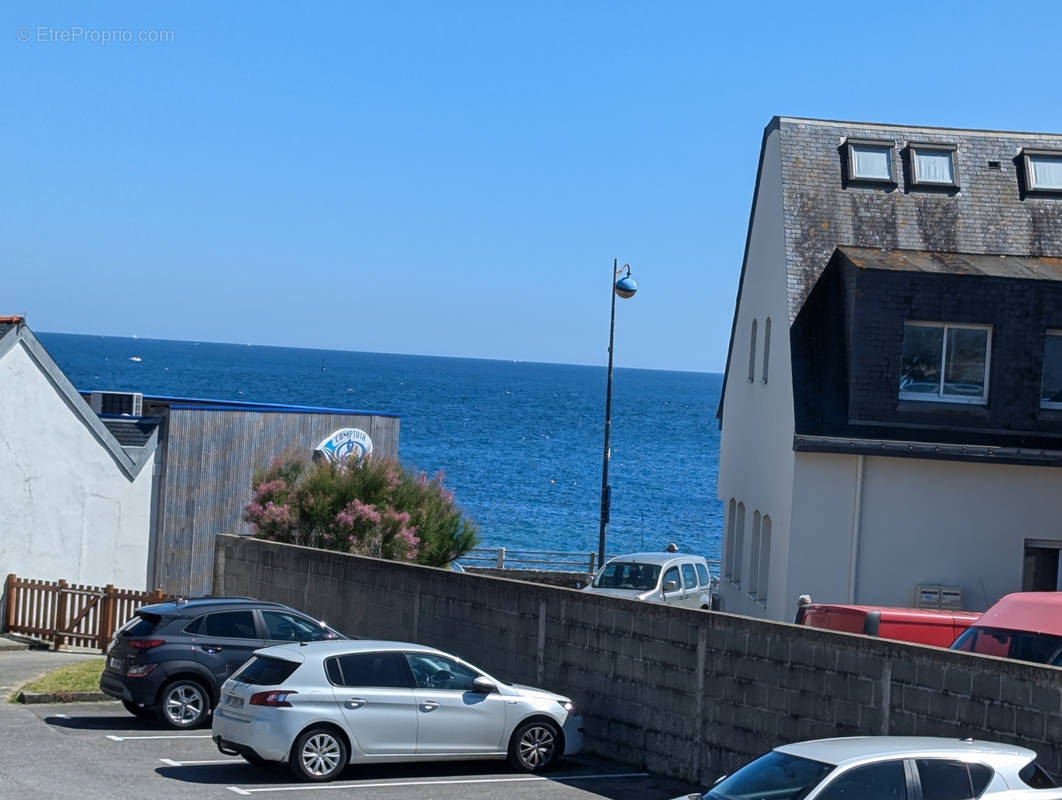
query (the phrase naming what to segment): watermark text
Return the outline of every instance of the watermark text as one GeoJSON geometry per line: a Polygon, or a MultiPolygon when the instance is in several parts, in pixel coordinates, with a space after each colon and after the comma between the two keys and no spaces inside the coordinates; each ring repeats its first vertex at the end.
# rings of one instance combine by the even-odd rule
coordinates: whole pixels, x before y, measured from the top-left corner
{"type": "Polygon", "coordinates": [[[144,43],[169,43],[175,40],[174,30],[136,30],[119,27],[113,28],[92,28],[76,25],[64,27],[42,26],[21,26],[16,29],[16,38],[19,42],[49,44],[53,43],[74,44],[85,43],[98,45],[144,43]]]}

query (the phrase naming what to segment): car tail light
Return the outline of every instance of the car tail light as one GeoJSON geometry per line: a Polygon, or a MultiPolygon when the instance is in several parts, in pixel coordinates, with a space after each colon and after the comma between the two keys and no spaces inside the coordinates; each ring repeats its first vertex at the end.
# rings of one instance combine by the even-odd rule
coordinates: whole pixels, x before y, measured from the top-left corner
{"type": "Polygon", "coordinates": [[[154,670],[157,664],[143,664],[130,666],[126,672],[126,677],[131,677],[135,678],[140,677],[144,677],[154,670]]]}
{"type": "Polygon", "coordinates": [[[159,639],[130,639],[125,643],[130,647],[140,650],[147,650],[165,644],[165,640],[159,639]]]}
{"type": "Polygon", "coordinates": [[[286,690],[273,690],[275,691],[260,692],[253,694],[249,701],[250,705],[277,707],[291,707],[291,704],[286,700],[289,696],[297,693],[297,692],[286,690]]]}

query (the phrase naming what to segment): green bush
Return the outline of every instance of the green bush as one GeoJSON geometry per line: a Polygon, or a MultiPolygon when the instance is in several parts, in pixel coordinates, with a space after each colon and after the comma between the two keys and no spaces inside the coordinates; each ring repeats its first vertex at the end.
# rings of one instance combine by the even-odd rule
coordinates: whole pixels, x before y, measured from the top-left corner
{"type": "Polygon", "coordinates": [[[244,516],[258,538],[395,560],[404,560],[432,566],[445,566],[475,546],[478,541],[476,525],[464,517],[455,504],[453,494],[443,487],[441,472],[429,480],[425,473],[413,473],[394,460],[368,458],[358,465],[337,466],[325,460],[312,463],[293,457],[275,460],[267,469],[257,471],[253,478],[254,499],[245,507],[244,516]]]}

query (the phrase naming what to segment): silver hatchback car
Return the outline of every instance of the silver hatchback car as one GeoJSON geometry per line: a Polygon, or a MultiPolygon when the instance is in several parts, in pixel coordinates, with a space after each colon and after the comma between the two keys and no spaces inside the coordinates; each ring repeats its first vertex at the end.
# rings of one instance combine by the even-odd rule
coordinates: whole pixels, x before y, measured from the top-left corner
{"type": "Polygon", "coordinates": [[[777,747],[721,779],[703,794],[694,794],[674,800],[731,800],[768,797],[774,800],[942,800],[1062,800],[1062,791],[1036,762],[1036,752],[1022,747],[981,741],[924,737],[866,736],[807,741],[777,747]]]}
{"type": "Polygon", "coordinates": [[[222,686],[211,733],[220,752],[242,756],[254,765],[286,761],[299,779],[322,782],[336,778],[349,763],[507,758],[517,770],[533,772],[548,768],[562,756],[580,751],[583,725],[568,697],[539,689],[505,683],[454,656],[432,648],[401,642],[359,640],[302,643],[263,648],[222,686]]]}

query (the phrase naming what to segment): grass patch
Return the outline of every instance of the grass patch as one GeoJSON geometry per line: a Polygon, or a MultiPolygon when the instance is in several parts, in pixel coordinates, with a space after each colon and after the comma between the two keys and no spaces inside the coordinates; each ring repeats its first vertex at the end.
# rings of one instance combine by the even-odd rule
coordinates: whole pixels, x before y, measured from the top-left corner
{"type": "Polygon", "coordinates": [[[38,679],[24,686],[20,691],[46,693],[61,692],[98,691],[100,678],[104,666],[105,658],[93,658],[84,660],[55,669],[38,679]]]}

